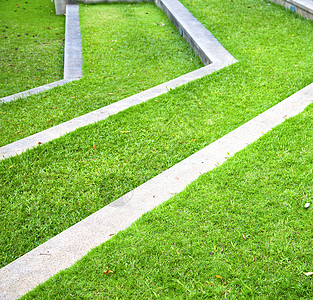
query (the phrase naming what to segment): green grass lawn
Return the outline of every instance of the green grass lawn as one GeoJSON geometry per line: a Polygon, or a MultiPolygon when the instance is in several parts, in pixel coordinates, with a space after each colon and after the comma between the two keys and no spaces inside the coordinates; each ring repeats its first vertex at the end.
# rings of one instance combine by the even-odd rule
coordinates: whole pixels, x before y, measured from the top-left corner
{"type": "MultiPolygon", "coordinates": [[[[247,0],[236,4],[225,0],[221,6],[218,1],[206,1],[186,4],[193,12],[208,28],[212,27],[222,42],[240,62],[226,69],[171,91],[167,94],[127,110],[100,122],[79,130],[13,158],[0,162],[0,197],[1,201],[0,238],[2,242],[0,246],[1,264],[5,265],[50,238],[200,149],[221,137],[311,82],[313,44],[312,23],[290,14],[279,7],[270,5],[263,1],[247,0]],[[211,4],[216,5],[215,14],[220,17],[218,27],[213,25],[219,17],[213,17],[213,21],[209,20],[211,4]],[[207,16],[203,17],[206,5],[207,16]]],[[[75,83],[77,89],[85,86],[82,80],[75,83]]],[[[75,104],[73,98],[69,98],[68,108],[75,104]]],[[[99,99],[106,94],[108,90],[102,93],[98,87],[99,99]]],[[[93,93],[94,89],[85,89],[84,94],[93,93]]],[[[118,5],[108,5],[109,9],[123,7],[118,5]]],[[[128,6],[134,10],[143,6],[128,6]]],[[[12,104],[3,106],[8,111],[12,104]]],[[[96,6],[85,7],[90,8],[97,10],[96,6]]],[[[33,113],[35,119],[39,114],[33,113]]],[[[77,110],[81,109],[78,103],[77,110]]]]}
{"type": "MultiPolygon", "coordinates": [[[[64,26],[64,16],[56,16],[53,2],[49,0],[38,0],[22,1],[2,0],[0,3],[0,98],[52,82],[63,79],[63,60],[64,26]]],[[[1,127],[5,126],[2,122],[1,127]]]]}
{"type": "Polygon", "coordinates": [[[302,273],[313,270],[312,229],[312,208],[304,209],[304,203],[313,201],[312,178],[313,150],[313,104],[305,112],[283,123],[214,170],[203,175],[184,190],[162,205],[142,217],[129,228],[95,249],[69,269],[60,273],[37,288],[22,299],[44,298],[53,299],[87,299],[137,299],[141,298],[182,299],[312,299],[313,291],[313,280],[302,273]],[[105,274],[108,269],[114,272],[105,274]]]}
{"type": "Polygon", "coordinates": [[[187,42],[182,38],[163,12],[152,3],[118,4],[80,5],[80,16],[83,52],[83,79],[68,84],[40,94],[6,104],[0,104],[0,146],[2,146],[91,111],[107,105],[172,79],[201,67],[202,63],[189,46],[187,42]]]}

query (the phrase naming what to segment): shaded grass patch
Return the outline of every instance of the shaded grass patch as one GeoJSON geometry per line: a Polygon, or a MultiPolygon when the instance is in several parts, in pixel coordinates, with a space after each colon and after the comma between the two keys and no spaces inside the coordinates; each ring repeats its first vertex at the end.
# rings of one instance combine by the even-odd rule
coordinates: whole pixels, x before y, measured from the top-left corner
{"type": "Polygon", "coordinates": [[[63,79],[63,58],[64,24],[64,16],[55,16],[54,3],[48,0],[41,0],[23,1],[19,0],[13,1],[0,1],[0,98],[20,92],[52,82],[63,79]]]}

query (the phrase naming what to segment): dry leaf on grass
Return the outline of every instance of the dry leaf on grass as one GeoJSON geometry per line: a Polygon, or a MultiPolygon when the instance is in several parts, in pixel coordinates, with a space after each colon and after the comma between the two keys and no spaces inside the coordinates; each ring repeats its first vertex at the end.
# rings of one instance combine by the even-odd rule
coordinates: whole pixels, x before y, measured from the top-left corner
{"type": "Polygon", "coordinates": [[[109,270],[104,271],[102,275],[110,273],[114,273],[114,272],[108,269],[109,270]]]}

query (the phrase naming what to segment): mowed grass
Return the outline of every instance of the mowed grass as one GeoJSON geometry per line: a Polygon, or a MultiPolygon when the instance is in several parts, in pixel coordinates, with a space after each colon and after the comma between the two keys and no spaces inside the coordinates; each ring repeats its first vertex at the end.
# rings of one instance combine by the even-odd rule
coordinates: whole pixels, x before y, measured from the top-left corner
{"type": "Polygon", "coordinates": [[[185,40],[181,38],[178,32],[163,12],[152,3],[142,3],[132,4],[121,3],[117,4],[80,5],[80,16],[83,52],[83,79],[68,84],[43,93],[5,104],[0,104],[0,146],[2,146],[91,111],[125,98],[199,68],[203,65],[185,40]]]}
{"type": "Polygon", "coordinates": [[[214,170],[201,176],[181,193],[139,219],[129,228],[93,250],[71,268],[56,275],[27,295],[22,299],[44,298],[55,299],[84,298],[103,299],[137,299],[141,298],[182,299],[312,299],[313,291],[313,280],[303,274],[313,269],[312,228],[312,208],[304,209],[306,201],[312,204],[313,198],[312,182],[313,150],[313,104],[305,112],[283,123],[214,170]]]}
{"type": "Polygon", "coordinates": [[[4,160],[0,163],[1,205],[1,255],[3,266],[87,216],[229,132],[311,82],[312,52],[303,50],[312,48],[312,23],[289,14],[279,7],[268,6],[265,1],[241,1],[242,6],[225,1],[223,8],[217,5],[216,13],[222,15],[228,14],[236,17],[238,22],[231,22],[226,18],[224,29],[226,37],[237,30],[238,23],[248,28],[235,38],[237,42],[247,45],[235,51],[234,38],[226,39],[229,51],[242,61],[226,69],[171,91],[167,94],[122,112],[103,121],[81,129],[16,157],[4,160]],[[273,53],[277,53],[280,48],[286,49],[274,60],[273,53]],[[245,4],[250,6],[249,15],[244,14],[245,4]],[[295,42],[299,43],[295,49],[295,42]]]}
{"type": "MultiPolygon", "coordinates": [[[[58,80],[63,79],[63,64],[64,16],[55,16],[54,2],[47,0],[18,0],[14,1],[10,0],[4,0],[0,2],[0,98],[20,92],[58,80]]],[[[2,123],[1,127],[6,125],[2,123]]]]}

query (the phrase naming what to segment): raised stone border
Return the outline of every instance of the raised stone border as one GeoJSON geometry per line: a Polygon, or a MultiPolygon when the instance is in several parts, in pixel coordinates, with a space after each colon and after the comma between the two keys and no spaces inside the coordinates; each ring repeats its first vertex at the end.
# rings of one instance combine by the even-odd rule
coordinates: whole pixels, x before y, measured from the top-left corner
{"type": "Polygon", "coordinates": [[[51,89],[57,86],[60,86],[72,81],[79,80],[82,76],[82,49],[80,29],[78,5],[67,5],[66,8],[65,40],[64,55],[64,79],[54,82],[22,92],[2,98],[0,100],[0,104],[11,101],[51,89]]]}
{"type": "Polygon", "coordinates": [[[76,4],[79,2],[76,0],[54,0],[55,4],[55,7],[56,15],[64,15],[66,12],[66,6],[69,4],[76,4]]]}
{"type": "Polygon", "coordinates": [[[79,15],[79,6],[76,4],[68,4],[66,7],[66,13],[65,36],[64,63],[64,80],[68,81],[72,81],[80,79],[83,75],[82,72],[82,46],[80,26],[79,15]]]}
{"type": "Polygon", "coordinates": [[[234,58],[215,38],[183,5],[177,0],[155,0],[155,4],[163,10],[181,34],[187,41],[194,50],[196,54],[198,54],[203,63],[206,65],[217,62],[226,66],[237,61],[234,58]]]}
{"type": "Polygon", "coordinates": [[[26,254],[0,270],[0,299],[15,299],[21,296],[60,271],[69,267],[95,247],[110,239],[112,235],[128,227],[144,214],[185,189],[188,184],[197,179],[200,175],[213,169],[224,162],[231,156],[259,138],[274,127],[280,124],[286,119],[296,115],[301,112],[312,102],[313,83],[238,128],[177,164],[88,217],[26,254]]]}
{"type": "MultiPolygon", "coordinates": [[[[76,129],[105,119],[109,116],[115,114],[128,108],[151,99],[167,92],[171,89],[177,87],[221,69],[236,62],[236,60],[215,38],[181,3],[177,0],[157,0],[160,6],[168,15],[197,53],[199,53],[205,62],[210,62],[210,64],[197,70],[191,72],[172,80],[107,106],[81,116],[61,124],[7,145],[0,148],[0,160],[19,154],[27,150],[52,140],[76,129]]],[[[67,7],[77,7],[78,12],[78,5],[67,5],[67,7]]]]}
{"type": "Polygon", "coordinates": [[[308,19],[313,20],[313,1],[311,0],[270,0],[270,1],[283,6],[288,9],[308,19]]]}

